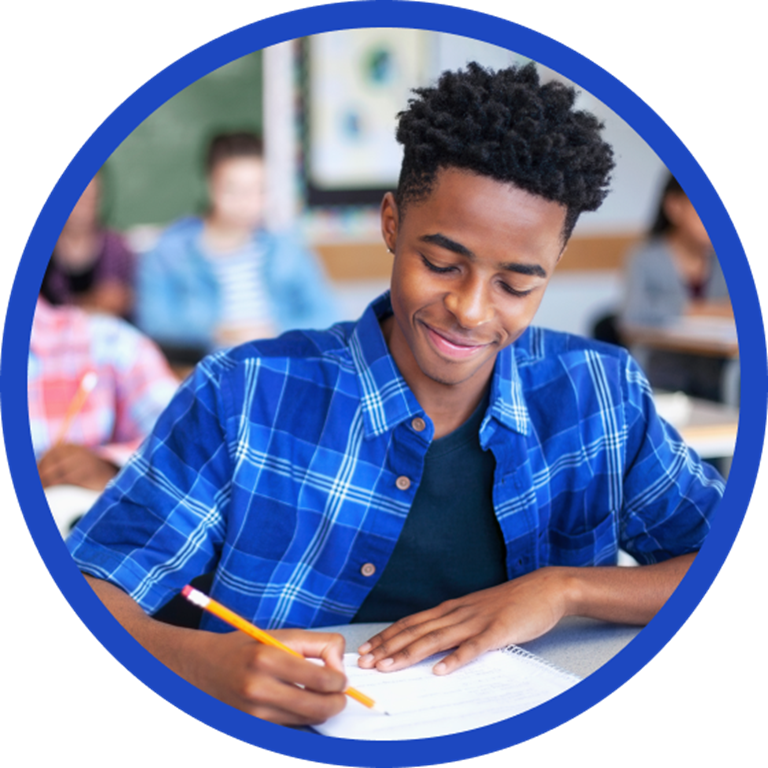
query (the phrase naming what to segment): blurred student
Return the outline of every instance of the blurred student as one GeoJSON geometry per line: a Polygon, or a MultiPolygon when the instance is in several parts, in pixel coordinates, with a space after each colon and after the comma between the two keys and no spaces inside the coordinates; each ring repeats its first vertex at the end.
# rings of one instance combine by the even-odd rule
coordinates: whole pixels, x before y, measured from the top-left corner
{"type": "Polygon", "coordinates": [[[256,338],[268,338],[292,328],[325,327],[337,320],[329,286],[315,257],[292,236],[266,231],[264,219],[264,169],[262,141],[249,132],[217,135],[209,146],[206,168],[210,204],[206,216],[184,218],[169,227],[152,250],[140,260],[137,303],[137,322],[142,329],[165,347],[198,348],[202,354],[213,349],[232,346],[256,338]]]}
{"type": "Polygon", "coordinates": [[[39,297],[31,333],[28,380],[31,437],[43,486],[72,485],[101,491],[149,432],[177,389],[178,383],[160,352],[153,343],[125,321],[108,315],[87,313],[75,307],[53,307],[43,297],[39,297]],[[95,385],[82,402],[82,406],[69,421],[67,413],[85,378],[95,373],[95,385]]]}
{"type": "Polygon", "coordinates": [[[102,227],[99,215],[101,186],[100,175],[91,180],[73,209],[56,244],[42,283],[41,293],[52,305],[73,304],[87,310],[107,313],[128,318],[132,313],[134,297],[135,257],[120,234],[102,227]]]}
{"type": "MultiPolygon", "coordinates": [[[[687,315],[706,315],[729,316],[732,312],[725,279],[704,224],[677,180],[670,175],[663,189],[655,221],[646,240],[629,254],[626,269],[623,306],[620,315],[620,326],[663,326],[671,324],[687,315]]],[[[645,372],[655,388],[684,391],[692,395],[715,400],[720,399],[720,380],[724,361],[720,359],[658,350],[650,353],[645,363],[645,372]]]]}
{"type": "Polygon", "coordinates": [[[629,255],[622,320],[623,325],[666,325],[687,314],[730,314],[730,305],[726,283],[706,229],[698,214],[677,180],[670,175],[663,189],[655,221],[645,241],[629,255]]]}

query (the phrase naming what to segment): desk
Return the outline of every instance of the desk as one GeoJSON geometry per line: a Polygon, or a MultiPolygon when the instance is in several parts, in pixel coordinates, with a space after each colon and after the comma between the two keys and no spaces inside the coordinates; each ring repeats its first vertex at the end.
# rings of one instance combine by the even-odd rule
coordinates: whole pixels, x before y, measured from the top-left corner
{"type": "Polygon", "coordinates": [[[86,513],[99,497],[101,492],[70,485],[58,485],[45,489],[45,496],[54,519],[61,535],[66,538],[75,522],[86,513]]]}
{"type": "Polygon", "coordinates": [[[676,352],[730,358],[738,357],[739,351],[735,322],[729,318],[706,316],[692,316],[680,318],[667,326],[623,326],[621,330],[622,337],[632,347],[637,346],[676,352]]]}
{"type": "MultiPolygon", "coordinates": [[[[612,624],[582,617],[566,617],[550,632],[534,641],[520,644],[521,647],[580,677],[586,677],[607,662],[631,641],[640,631],[641,627],[612,624]]],[[[345,636],[347,652],[354,652],[364,641],[389,625],[382,624],[355,624],[323,628],[317,631],[337,632],[345,636]]]]}
{"type": "Polygon", "coordinates": [[[646,366],[650,352],[656,350],[709,357],[725,358],[727,362],[723,369],[721,380],[721,389],[723,402],[734,407],[739,405],[740,372],[739,365],[739,350],[735,322],[730,318],[710,316],[692,316],[681,318],[669,325],[661,327],[639,326],[622,326],[621,335],[642,368],[646,366]]]}
{"type": "Polygon", "coordinates": [[[654,398],[658,413],[678,430],[686,443],[705,459],[733,457],[738,428],[739,410],[731,406],[687,396],[682,393],[668,393],[654,392],[654,398]]]}

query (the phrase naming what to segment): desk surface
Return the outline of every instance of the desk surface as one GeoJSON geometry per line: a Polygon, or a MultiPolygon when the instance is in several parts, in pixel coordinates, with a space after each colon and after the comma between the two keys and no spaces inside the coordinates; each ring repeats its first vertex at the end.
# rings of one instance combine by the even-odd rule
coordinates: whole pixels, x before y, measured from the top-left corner
{"type": "Polygon", "coordinates": [[[654,392],[654,397],[658,413],[676,428],[684,439],[701,457],[707,459],[733,456],[739,423],[739,409],[728,405],[691,397],[679,392],[675,393],[654,392]]]}
{"type": "Polygon", "coordinates": [[[738,358],[739,352],[735,322],[729,318],[700,316],[682,318],[673,324],[661,327],[643,326],[624,326],[621,330],[622,337],[630,347],[644,347],[669,351],[719,357],[738,358]]]}
{"type": "MultiPolygon", "coordinates": [[[[629,643],[640,631],[640,627],[613,624],[580,617],[567,617],[545,636],[531,642],[520,644],[523,648],[580,677],[586,677],[604,664],[629,643]]],[[[332,631],[341,633],[346,639],[347,652],[353,652],[368,638],[385,628],[388,624],[353,624],[342,626],[324,628],[318,631],[332,631]]]]}

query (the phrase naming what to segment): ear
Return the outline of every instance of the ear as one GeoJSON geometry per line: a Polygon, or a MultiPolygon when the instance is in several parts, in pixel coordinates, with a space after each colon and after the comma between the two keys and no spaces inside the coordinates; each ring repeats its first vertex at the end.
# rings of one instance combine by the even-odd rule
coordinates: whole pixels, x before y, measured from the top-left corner
{"type": "Polygon", "coordinates": [[[399,223],[399,212],[392,192],[387,192],[384,196],[382,200],[380,212],[381,228],[383,239],[388,249],[393,253],[395,252],[399,223]]]}

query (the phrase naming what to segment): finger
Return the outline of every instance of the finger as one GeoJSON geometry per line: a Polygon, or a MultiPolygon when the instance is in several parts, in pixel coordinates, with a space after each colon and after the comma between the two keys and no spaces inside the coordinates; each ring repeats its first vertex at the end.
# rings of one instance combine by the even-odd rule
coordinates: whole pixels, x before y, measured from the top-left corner
{"type": "Polygon", "coordinates": [[[342,693],[330,693],[322,694],[293,686],[286,686],[291,689],[287,694],[286,702],[289,707],[294,724],[311,725],[322,723],[343,711],[348,703],[348,697],[342,693]]]}
{"type": "Polygon", "coordinates": [[[38,466],[38,469],[43,486],[46,487],[62,483],[63,479],[67,477],[67,465],[66,456],[62,455],[59,451],[51,451],[42,458],[38,466]]]}
{"type": "Polygon", "coordinates": [[[496,650],[505,644],[494,641],[496,640],[490,633],[482,633],[463,642],[454,652],[447,655],[432,668],[435,675],[446,675],[464,666],[489,650],[496,650]]]}
{"type": "Polygon", "coordinates": [[[254,660],[253,665],[259,672],[287,683],[300,685],[311,691],[322,693],[335,693],[342,692],[347,687],[346,676],[341,671],[297,657],[275,648],[262,646],[254,649],[254,660]]]}
{"type": "Polygon", "coordinates": [[[342,693],[321,693],[300,688],[293,684],[266,675],[259,675],[252,678],[243,692],[242,709],[260,718],[285,725],[310,725],[323,722],[339,712],[346,706],[346,696],[342,693]]]}
{"type": "Polygon", "coordinates": [[[411,632],[416,627],[450,612],[453,608],[447,603],[443,603],[434,608],[404,617],[370,638],[358,648],[358,653],[363,656],[373,651],[402,632],[411,632]]]}
{"type": "Polygon", "coordinates": [[[439,619],[401,633],[383,644],[359,661],[360,665],[368,668],[372,667],[380,671],[396,671],[413,665],[432,655],[455,647],[471,636],[473,629],[466,623],[446,623],[444,619],[439,619]],[[373,657],[370,661],[367,656],[373,657]]]}
{"type": "Polygon", "coordinates": [[[58,484],[79,485],[82,473],[82,468],[74,457],[66,455],[58,459],[51,472],[52,484],[58,484]]]}
{"type": "Polygon", "coordinates": [[[298,648],[299,653],[307,658],[322,659],[326,665],[343,673],[344,669],[344,652],[346,648],[344,637],[337,632],[311,632],[307,634],[302,633],[302,639],[298,648]]]}
{"type": "Polygon", "coordinates": [[[344,666],[343,657],[345,649],[345,638],[338,633],[307,632],[303,630],[294,634],[286,634],[282,641],[306,658],[314,658],[321,659],[327,666],[344,673],[344,666]]]}

